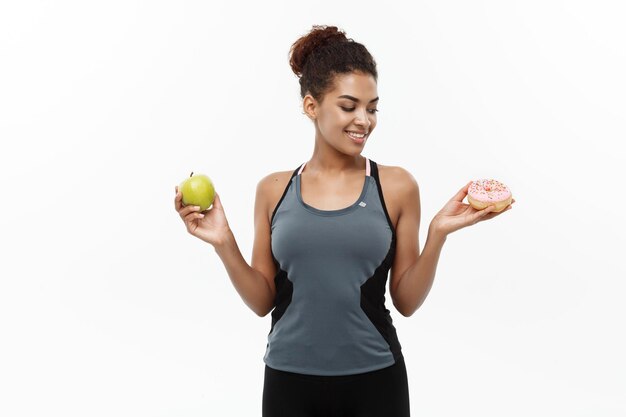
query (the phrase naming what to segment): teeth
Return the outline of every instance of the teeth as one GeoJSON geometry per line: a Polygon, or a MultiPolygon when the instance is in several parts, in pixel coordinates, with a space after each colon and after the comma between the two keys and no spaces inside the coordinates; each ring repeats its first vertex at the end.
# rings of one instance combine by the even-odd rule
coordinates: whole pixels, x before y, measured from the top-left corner
{"type": "Polygon", "coordinates": [[[362,138],[366,135],[365,134],[361,134],[353,132],[347,131],[348,135],[349,135],[355,138],[362,138]]]}

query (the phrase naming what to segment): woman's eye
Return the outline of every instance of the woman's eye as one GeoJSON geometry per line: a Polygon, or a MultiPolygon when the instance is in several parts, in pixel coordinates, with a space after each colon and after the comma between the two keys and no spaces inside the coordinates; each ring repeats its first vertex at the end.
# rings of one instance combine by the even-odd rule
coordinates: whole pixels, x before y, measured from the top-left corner
{"type": "MultiPolygon", "coordinates": [[[[341,106],[340,107],[345,111],[350,112],[354,110],[356,108],[348,108],[341,106]]],[[[379,109],[368,109],[368,112],[372,113],[370,114],[374,114],[379,111],[377,110],[379,109]]]]}

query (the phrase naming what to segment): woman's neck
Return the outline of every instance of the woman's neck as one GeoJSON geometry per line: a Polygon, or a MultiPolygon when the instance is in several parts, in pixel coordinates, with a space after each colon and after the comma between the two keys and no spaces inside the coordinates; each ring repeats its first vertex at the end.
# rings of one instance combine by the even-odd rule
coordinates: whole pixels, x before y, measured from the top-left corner
{"type": "Polygon", "coordinates": [[[359,154],[353,156],[340,153],[329,147],[322,147],[318,146],[316,141],[316,145],[312,156],[306,164],[306,170],[316,175],[331,176],[335,176],[352,172],[357,171],[365,170],[365,157],[359,154]]]}

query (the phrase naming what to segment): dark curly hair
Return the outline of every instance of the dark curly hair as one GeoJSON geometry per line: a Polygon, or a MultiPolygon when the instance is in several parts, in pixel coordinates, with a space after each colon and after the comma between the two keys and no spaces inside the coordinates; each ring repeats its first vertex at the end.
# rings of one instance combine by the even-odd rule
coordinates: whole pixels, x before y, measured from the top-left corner
{"type": "Polygon", "coordinates": [[[300,93],[302,98],[308,93],[321,103],[326,92],[332,89],[332,80],[335,75],[357,71],[372,75],[377,82],[376,62],[365,46],[346,37],[344,32],[335,26],[327,26],[313,25],[312,30],[292,44],[290,51],[290,66],[299,79],[301,89],[300,93]]]}

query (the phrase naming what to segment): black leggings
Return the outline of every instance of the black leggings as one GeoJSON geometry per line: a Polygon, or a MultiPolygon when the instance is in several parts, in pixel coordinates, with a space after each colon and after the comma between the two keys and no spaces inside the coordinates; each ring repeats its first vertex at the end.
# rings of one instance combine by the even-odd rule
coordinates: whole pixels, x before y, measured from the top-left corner
{"type": "Polygon", "coordinates": [[[265,366],[265,371],[262,404],[262,417],[410,417],[408,382],[403,356],[394,365],[378,370],[354,375],[336,376],[326,376],[306,375],[278,370],[265,366]]]}

